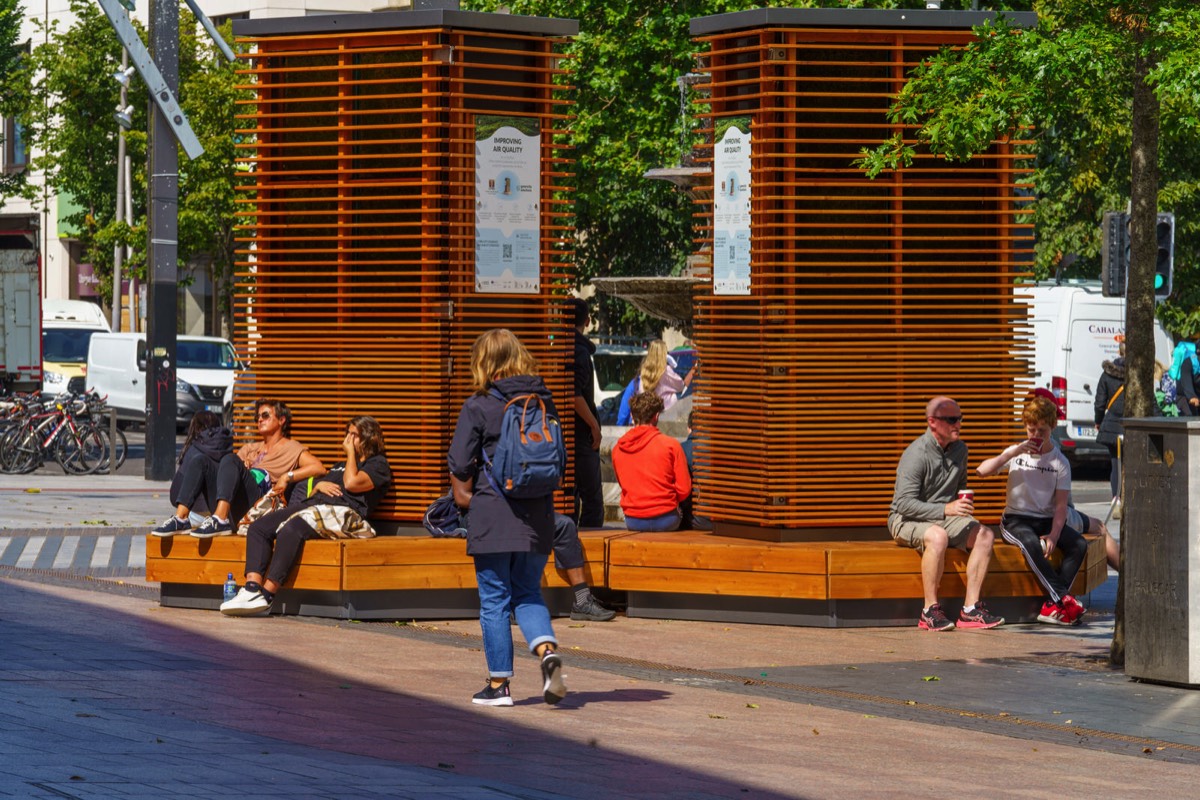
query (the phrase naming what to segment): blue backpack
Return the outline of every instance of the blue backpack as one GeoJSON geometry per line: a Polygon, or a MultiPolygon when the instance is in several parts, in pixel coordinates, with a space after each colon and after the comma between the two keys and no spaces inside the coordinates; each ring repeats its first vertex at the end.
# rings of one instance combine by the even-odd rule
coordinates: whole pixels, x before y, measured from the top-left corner
{"type": "Polygon", "coordinates": [[[499,438],[490,460],[485,452],[484,472],[489,482],[498,493],[511,499],[529,499],[550,496],[558,489],[565,474],[566,453],[559,421],[549,413],[542,398],[533,393],[521,394],[507,398],[494,388],[489,393],[505,403],[499,438]]]}
{"type": "Polygon", "coordinates": [[[434,537],[445,538],[465,538],[467,533],[462,521],[460,511],[454,500],[453,491],[435,500],[428,508],[423,518],[423,525],[434,537]]]}

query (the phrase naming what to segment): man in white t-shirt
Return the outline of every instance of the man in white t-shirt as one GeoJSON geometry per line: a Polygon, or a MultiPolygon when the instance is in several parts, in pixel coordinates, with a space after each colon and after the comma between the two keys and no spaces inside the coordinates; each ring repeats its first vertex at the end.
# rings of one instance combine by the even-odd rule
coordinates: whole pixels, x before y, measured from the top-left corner
{"type": "Polygon", "coordinates": [[[1049,595],[1038,617],[1039,621],[1051,624],[1077,625],[1085,609],[1070,593],[1071,586],[1086,558],[1087,543],[1079,531],[1067,525],[1071,480],[1070,466],[1051,438],[1051,430],[1057,422],[1057,410],[1054,403],[1042,397],[1027,399],[1022,416],[1028,438],[1005,449],[1002,453],[981,463],[977,469],[979,475],[985,477],[995,474],[1007,466],[1008,472],[1006,507],[1001,522],[1001,534],[1006,541],[1019,547],[1032,571],[1049,595]],[[1060,567],[1056,570],[1047,557],[1057,547],[1063,555],[1060,567]]]}

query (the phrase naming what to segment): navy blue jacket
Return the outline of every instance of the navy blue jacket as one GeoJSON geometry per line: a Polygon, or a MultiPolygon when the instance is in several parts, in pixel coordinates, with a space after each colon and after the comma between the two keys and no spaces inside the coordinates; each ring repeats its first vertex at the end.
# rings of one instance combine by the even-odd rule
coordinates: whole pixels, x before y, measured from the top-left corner
{"type": "MultiPolygon", "coordinates": [[[[473,555],[507,552],[532,552],[547,554],[551,552],[554,532],[553,495],[529,500],[517,500],[504,497],[492,486],[482,469],[483,453],[492,454],[498,441],[505,403],[490,394],[473,394],[462,406],[448,454],[450,472],[461,481],[474,481],[474,491],[466,517],[467,553],[473,555]]],[[[521,394],[536,393],[545,401],[548,412],[558,417],[551,394],[539,376],[514,376],[496,381],[492,386],[507,398],[521,394]]]]}

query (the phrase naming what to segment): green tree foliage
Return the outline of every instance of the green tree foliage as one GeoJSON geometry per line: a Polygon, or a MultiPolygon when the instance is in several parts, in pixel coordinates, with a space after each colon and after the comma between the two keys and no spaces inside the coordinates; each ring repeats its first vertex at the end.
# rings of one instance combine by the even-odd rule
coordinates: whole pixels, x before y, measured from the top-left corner
{"type": "MultiPolygon", "coordinates": [[[[47,185],[79,206],[80,210],[65,217],[83,245],[83,259],[95,265],[103,298],[111,300],[113,247],[118,243],[131,245],[133,254],[123,269],[144,279],[146,255],[146,136],[149,101],[144,84],[136,74],[131,81],[127,102],[133,106],[133,128],[125,133],[132,166],[133,224],[115,221],[118,128],[114,115],[119,99],[119,85],[112,76],[120,70],[121,46],[106,17],[93,1],[70,0],[76,23],[64,30],[52,21],[48,44],[34,49],[30,64],[40,78],[34,85],[34,102],[26,113],[32,140],[43,154],[34,166],[45,171],[47,185]]],[[[236,123],[237,101],[249,95],[237,89],[236,66],[227,63],[188,12],[180,16],[180,103],[206,153],[192,161],[180,152],[179,260],[210,271],[217,296],[223,299],[218,310],[229,323],[232,264],[234,259],[236,123]]],[[[228,42],[232,38],[229,23],[221,31],[228,42]]],[[[146,39],[139,22],[133,24],[146,39]]]]}
{"type": "Polygon", "coordinates": [[[131,80],[127,103],[132,106],[133,129],[126,133],[127,149],[132,164],[134,229],[115,223],[117,168],[118,126],[114,115],[120,100],[120,87],[113,75],[120,71],[121,46],[109,23],[97,4],[83,0],[71,0],[70,7],[76,22],[64,30],[57,20],[49,22],[45,43],[33,49],[30,62],[35,79],[32,86],[33,100],[24,115],[31,142],[38,153],[33,166],[44,174],[47,185],[59,195],[59,203],[72,202],[79,210],[61,216],[67,227],[76,232],[82,247],[82,260],[92,264],[99,279],[101,296],[111,300],[113,248],[117,242],[131,244],[134,253],[126,267],[134,274],[145,267],[145,165],[147,93],[138,78],[131,80]]]}
{"type": "MultiPolygon", "coordinates": [[[[181,153],[180,168],[179,239],[179,261],[206,267],[217,302],[210,319],[221,318],[225,332],[232,331],[232,304],[233,272],[236,256],[235,225],[238,215],[235,161],[239,154],[236,114],[247,113],[247,107],[238,103],[252,99],[252,91],[237,88],[243,81],[235,74],[240,65],[226,61],[205,31],[194,24],[187,12],[181,14],[180,49],[180,103],[206,152],[190,162],[181,153]]],[[[218,31],[233,48],[232,23],[227,22],[218,31]]]]}
{"type": "MultiPolygon", "coordinates": [[[[23,11],[18,0],[0,0],[0,118],[17,116],[28,103],[28,75],[24,67],[24,50],[18,42],[23,11]]],[[[19,193],[24,183],[25,175],[24,171],[8,174],[0,173],[0,208],[4,203],[4,198],[19,193]]],[[[0,146],[4,145],[4,132],[0,129],[0,146]]]]}
{"type": "MultiPolygon", "coordinates": [[[[1169,329],[1182,334],[1200,330],[1200,112],[1196,49],[1200,41],[1197,5],[1186,0],[1143,2],[1107,0],[1042,0],[1033,4],[1040,17],[1037,29],[1025,31],[1002,23],[982,28],[979,41],[962,51],[949,51],[917,68],[893,107],[891,116],[896,123],[916,126],[919,145],[958,161],[983,151],[994,136],[1005,136],[1033,142],[1026,150],[1037,155],[1033,174],[1036,271],[1039,277],[1057,274],[1066,253],[1079,256],[1068,276],[1097,277],[1100,271],[1100,221],[1105,210],[1123,210],[1132,199],[1135,56],[1143,51],[1153,64],[1145,78],[1160,104],[1158,209],[1177,214],[1175,294],[1159,311],[1169,329]],[[1134,40],[1139,28],[1149,37],[1142,45],[1134,40]]],[[[915,151],[897,136],[864,156],[870,174],[907,165],[915,151]]]]}

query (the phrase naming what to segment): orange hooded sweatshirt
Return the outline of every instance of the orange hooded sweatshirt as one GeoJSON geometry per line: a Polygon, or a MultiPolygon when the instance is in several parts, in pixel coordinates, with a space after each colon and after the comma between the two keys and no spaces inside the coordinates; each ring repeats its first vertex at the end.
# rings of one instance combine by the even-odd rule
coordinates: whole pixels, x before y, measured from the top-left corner
{"type": "Polygon", "coordinates": [[[614,446],[612,455],[614,470],[622,489],[621,506],[626,515],[639,519],[649,519],[666,514],[676,509],[681,501],[690,495],[692,487],[685,455],[678,441],[664,434],[654,425],[639,425],[626,432],[614,446]]]}

